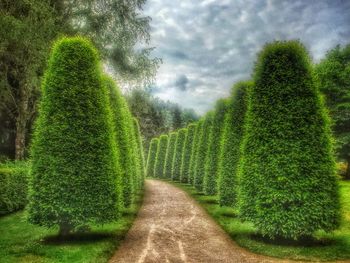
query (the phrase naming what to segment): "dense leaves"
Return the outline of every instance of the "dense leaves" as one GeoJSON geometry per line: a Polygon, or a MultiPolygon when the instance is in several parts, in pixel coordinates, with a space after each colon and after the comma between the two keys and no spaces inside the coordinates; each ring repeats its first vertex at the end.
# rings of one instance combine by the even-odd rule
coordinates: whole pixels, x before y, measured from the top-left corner
{"type": "Polygon", "coordinates": [[[201,132],[203,124],[203,119],[200,119],[197,124],[196,127],[194,138],[193,146],[192,146],[190,162],[189,173],[189,183],[194,184],[194,177],[196,165],[196,163],[198,152],[200,137],[201,132]]]}
{"type": "Polygon", "coordinates": [[[181,163],[184,150],[184,146],[187,134],[187,129],[185,128],[181,128],[183,129],[178,130],[175,144],[175,148],[174,153],[172,165],[172,180],[178,181],[180,180],[181,170],[181,163]]]}
{"type": "Polygon", "coordinates": [[[172,166],[174,157],[177,134],[176,132],[171,132],[173,133],[170,133],[168,142],[165,160],[164,169],[163,174],[165,178],[171,178],[172,176],[172,166]]]}
{"type": "Polygon", "coordinates": [[[165,177],[164,174],[164,170],[166,153],[168,144],[168,136],[166,135],[161,135],[159,139],[159,145],[157,150],[156,157],[154,172],[154,176],[162,178],[165,177]]]}
{"type": "Polygon", "coordinates": [[[158,147],[159,141],[159,139],[157,138],[153,138],[151,141],[148,153],[146,171],[146,175],[149,177],[154,177],[154,168],[156,155],[158,147]]]}
{"type": "Polygon", "coordinates": [[[184,151],[182,157],[181,166],[181,170],[180,181],[185,183],[189,182],[190,172],[190,163],[193,145],[194,143],[194,138],[197,125],[195,124],[190,124],[187,128],[187,134],[186,139],[184,145],[184,151]]]}

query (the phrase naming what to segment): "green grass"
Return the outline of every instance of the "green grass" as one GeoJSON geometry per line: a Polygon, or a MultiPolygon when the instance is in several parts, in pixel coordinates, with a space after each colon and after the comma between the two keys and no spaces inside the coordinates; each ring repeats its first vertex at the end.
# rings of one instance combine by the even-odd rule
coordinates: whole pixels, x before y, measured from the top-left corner
{"type": "Polygon", "coordinates": [[[197,192],[191,185],[171,182],[185,191],[201,204],[205,209],[239,245],[255,253],[266,255],[279,258],[310,261],[350,260],[350,182],[341,182],[341,194],[343,218],[342,223],[340,228],[332,233],[316,233],[315,240],[302,243],[280,241],[270,241],[258,236],[255,229],[251,224],[242,222],[237,218],[237,214],[234,209],[227,207],[219,207],[216,196],[207,196],[197,192]]]}
{"type": "Polygon", "coordinates": [[[44,263],[48,262],[71,263],[88,262],[99,263],[106,262],[111,257],[131,226],[136,216],[142,201],[142,196],[140,195],[136,203],[129,208],[124,210],[122,218],[117,222],[101,226],[92,226],[92,230],[90,234],[78,234],[72,235],[67,241],[61,241],[57,239],[57,229],[48,229],[32,225],[26,222],[24,212],[19,212],[5,216],[0,217],[0,261],[3,263],[10,263],[14,262],[19,263],[23,262],[28,263],[32,262],[39,263],[44,263]]]}

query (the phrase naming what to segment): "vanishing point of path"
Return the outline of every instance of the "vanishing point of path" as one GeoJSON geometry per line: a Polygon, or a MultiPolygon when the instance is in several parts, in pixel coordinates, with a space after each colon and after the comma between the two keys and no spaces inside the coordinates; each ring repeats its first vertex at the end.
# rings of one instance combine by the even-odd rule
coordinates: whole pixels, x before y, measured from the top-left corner
{"type": "Polygon", "coordinates": [[[273,262],[297,262],[271,258],[251,253],[238,246],[231,239],[210,217],[197,203],[182,190],[168,183],[156,180],[146,180],[144,202],[132,227],[129,231],[125,239],[109,263],[142,263],[155,262],[159,263],[174,262],[195,262],[201,263],[232,262],[236,263],[253,262],[253,263],[260,262],[268,263],[273,262]]]}

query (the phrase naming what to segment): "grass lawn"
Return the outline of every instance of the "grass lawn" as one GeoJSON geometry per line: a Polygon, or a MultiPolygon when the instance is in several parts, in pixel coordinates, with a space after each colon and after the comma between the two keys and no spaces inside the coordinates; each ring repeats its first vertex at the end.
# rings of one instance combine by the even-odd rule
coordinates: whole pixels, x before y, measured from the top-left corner
{"type": "Polygon", "coordinates": [[[28,263],[32,262],[41,263],[49,262],[70,263],[89,262],[98,263],[107,262],[121,242],[132,224],[142,203],[142,196],[140,195],[136,203],[129,208],[124,210],[123,216],[118,222],[102,226],[96,226],[92,227],[93,231],[89,234],[72,235],[69,240],[63,242],[56,239],[57,229],[48,229],[31,225],[25,221],[24,212],[19,212],[5,216],[0,217],[0,262],[5,263],[15,262],[19,263],[23,262],[28,263]]]}
{"type": "Polygon", "coordinates": [[[340,228],[332,233],[328,234],[324,233],[317,233],[315,241],[306,243],[302,245],[294,243],[285,243],[280,241],[270,242],[257,236],[254,227],[247,223],[242,223],[238,218],[234,209],[227,207],[220,207],[217,202],[217,197],[207,196],[197,192],[193,187],[187,184],[171,182],[188,193],[203,206],[206,210],[223,228],[240,246],[244,247],[253,252],[279,258],[285,258],[297,260],[316,261],[350,260],[350,182],[341,182],[341,198],[343,209],[343,220],[340,228]]]}

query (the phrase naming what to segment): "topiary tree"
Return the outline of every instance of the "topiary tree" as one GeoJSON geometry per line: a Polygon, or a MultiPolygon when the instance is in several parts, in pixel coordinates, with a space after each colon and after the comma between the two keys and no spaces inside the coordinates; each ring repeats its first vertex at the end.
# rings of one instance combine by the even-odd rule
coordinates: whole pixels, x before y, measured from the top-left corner
{"type": "Polygon", "coordinates": [[[197,191],[202,191],[203,189],[203,180],[205,172],[205,167],[206,157],[208,153],[209,137],[211,127],[213,118],[213,114],[214,113],[210,112],[205,116],[203,123],[203,125],[200,131],[198,149],[197,157],[195,167],[194,181],[194,185],[197,191]]]}
{"type": "Polygon", "coordinates": [[[175,149],[175,145],[177,136],[177,133],[175,132],[171,132],[169,136],[167,148],[166,153],[164,168],[163,175],[166,178],[171,178],[172,176],[172,166],[175,149]]]}
{"type": "Polygon", "coordinates": [[[194,140],[195,133],[197,125],[195,124],[189,124],[187,130],[187,134],[186,139],[184,145],[184,150],[182,158],[181,165],[180,181],[185,183],[189,182],[190,170],[190,163],[192,151],[194,140]]]}
{"type": "Polygon", "coordinates": [[[121,168],[122,194],[124,207],[129,207],[133,201],[134,192],[133,185],[133,176],[135,172],[133,162],[133,152],[130,146],[130,135],[129,118],[128,107],[124,98],[121,93],[120,89],[116,85],[113,79],[105,75],[103,78],[103,83],[107,88],[109,95],[109,99],[112,112],[112,120],[114,125],[115,135],[115,139],[118,149],[119,153],[119,161],[121,168]]]}
{"type": "Polygon", "coordinates": [[[156,159],[155,164],[154,173],[156,177],[164,178],[164,168],[166,153],[168,142],[168,136],[166,135],[161,135],[159,140],[159,144],[156,155],[156,159]]]}
{"type": "Polygon", "coordinates": [[[46,227],[59,226],[60,235],[65,235],[74,229],[91,223],[102,224],[115,220],[119,214],[121,201],[120,170],[110,107],[106,87],[102,84],[98,53],[88,40],[80,37],[62,38],[55,43],[49,61],[48,66],[42,86],[42,96],[32,144],[32,161],[29,196],[28,219],[31,223],[46,227]]]}
{"type": "Polygon", "coordinates": [[[329,122],[319,93],[314,84],[308,55],[302,44],[297,41],[268,43],[259,55],[254,74],[255,84],[251,90],[242,149],[243,153],[239,175],[240,176],[239,207],[242,218],[252,222],[257,228],[261,234],[272,238],[281,237],[289,239],[298,239],[311,236],[317,230],[331,231],[339,225],[339,207],[338,188],[330,134],[329,122]]]}
{"type": "Polygon", "coordinates": [[[157,138],[153,138],[150,143],[150,144],[147,161],[146,171],[146,175],[149,177],[154,177],[154,169],[155,159],[158,147],[159,141],[159,139],[157,138]]]}
{"type": "Polygon", "coordinates": [[[139,124],[136,118],[133,118],[136,137],[137,143],[137,153],[139,157],[140,167],[140,173],[141,171],[140,180],[140,188],[143,188],[145,176],[145,166],[144,153],[141,135],[140,128],[139,124]]]}
{"type": "Polygon", "coordinates": [[[244,122],[247,106],[247,94],[249,87],[253,84],[250,82],[239,82],[233,86],[231,97],[227,103],[227,112],[224,123],[223,135],[221,142],[218,174],[219,204],[222,206],[229,206],[233,207],[236,203],[237,189],[237,180],[238,166],[240,158],[240,147],[243,135],[244,127],[244,122]]]}
{"type": "Polygon", "coordinates": [[[227,108],[227,100],[222,99],[217,101],[213,118],[213,123],[211,126],[209,137],[209,145],[208,154],[206,155],[205,168],[205,172],[203,182],[203,190],[206,195],[215,195],[217,192],[217,179],[219,159],[221,144],[221,139],[223,131],[225,115],[227,108]]]}
{"type": "Polygon", "coordinates": [[[178,130],[175,144],[175,148],[172,165],[172,180],[177,181],[181,180],[180,179],[181,169],[181,163],[184,150],[184,144],[186,139],[187,133],[187,129],[185,128],[181,128],[183,129],[178,130]]]}
{"type": "Polygon", "coordinates": [[[135,195],[137,191],[141,190],[142,184],[142,166],[139,152],[138,143],[138,136],[139,138],[137,127],[138,129],[137,121],[132,115],[130,111],[128,111],[129,113],[131,125],[131,129],[132,129],[130,132],[131,136],[130,136],[132,148],[133,155],[134,169],[134,178],[133,182],[135,195]]]}
{"type": "Polygon", "coordinates": [[[194,140],[191,153],[190,165],[189,172],[189,183],[193,185],[194,183],[194,177],[196,164],[198,152],[200,135],[203,124],[203,119],[200,119],[197,124],[196,130],[195,131],[194,140]]]}

